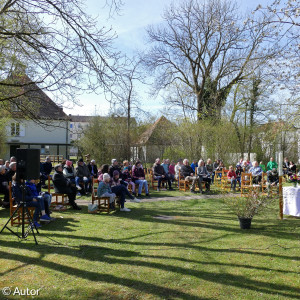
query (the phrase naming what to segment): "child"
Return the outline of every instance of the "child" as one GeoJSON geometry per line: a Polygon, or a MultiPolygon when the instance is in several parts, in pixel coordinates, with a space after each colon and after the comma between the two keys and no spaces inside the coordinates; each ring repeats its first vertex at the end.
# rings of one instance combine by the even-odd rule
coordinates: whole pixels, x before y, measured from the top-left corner
{"type": "Polygon", "coordinates": [[[236,167],[236,172],[235,170],[236,174],[236,180],[239,184],[239,187],[241,187],[241,174],[243,171],[242,167],[239,163],[236,167]]]}
{"type": "Polygon", "coordinates": [[[233,166],[231,166],[233,165],[229,166],[229,170],[227,174],[227,178],[231,181],[231,190],[235,191],[236,189],[236,183],[237,179],[236,181],[237,176],[234,170],[233,171],[233,166]]]}
{"type": "Polygon", "coordinates": [[[97,189],[97,196],[100,197],[109,197],[110,199],[110,207],[111,209],[115,209],[115,200],[116,194],[113,193],[110,186],[110,177],[108,173],[104,173],[103,176],[103,181],[100,182],[97,189]]]}
{"type": "MultiPolygon", "coordinates": [[[[49,220],[52,220],[52,218],[50,218],[50,209],[52,199],[52,195],[51,195],[47,192],[42,192],[44,193],[39,192],[35,183],[35,179],[31,179],[26,182],[26,185],[28,189],[29,189],[31,194],[34,198],[38,199],[39,202],[43,202],[44,203],[40,206],[43,207],[44,207],[45,213],[49,218],[49,220]]],[[[43,216],[43,211],[42,214],[43,216]]],[[[41,220],[42,222],[42,217],[41,220]]]]}

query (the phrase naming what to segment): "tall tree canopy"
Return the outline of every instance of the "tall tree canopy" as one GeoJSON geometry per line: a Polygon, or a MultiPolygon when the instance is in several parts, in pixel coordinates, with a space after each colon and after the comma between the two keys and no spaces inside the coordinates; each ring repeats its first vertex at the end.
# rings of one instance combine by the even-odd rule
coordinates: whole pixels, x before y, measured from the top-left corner
{"type": "Polygon", "coordinates": [[[194,98],[192,104],[189,100],[187,107],[197,112],[198,120],[211,116],[218,116],[233,85],[249,76],[259,64],[274,56],[277,50],[273,43],[268,47],[266,41],[270,42],[272,37],[272,26],[266,20],[267,16],[255,22],[249,18],[242,16],[234,2],[230,1],[209,0],[207,1],[190,0],[177,5],[173,5],[165,10],[163,17],[165,22],[163,25],[148,27],[147,34],[152,46],[144,57],[144,62],[150,73],[156,75],[155,88],[156,92],[179,83],[188,89],[194,98]],[[247,69],[250,63],[252,68],[247,69]]]}

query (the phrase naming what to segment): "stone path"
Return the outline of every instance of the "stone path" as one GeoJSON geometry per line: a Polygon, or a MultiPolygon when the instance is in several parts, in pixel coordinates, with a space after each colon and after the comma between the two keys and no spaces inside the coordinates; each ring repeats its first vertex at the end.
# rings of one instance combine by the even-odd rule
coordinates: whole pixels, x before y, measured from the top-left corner
{"type": "MultiPolygon", "coordinates": [[[[216,194],[218,195],[212,194],[213,195],[205,194],[198,194],[179,196],[158,197],[151,196],[150,198],[143,198],[141,199],[141,203],[146,202],[168,201],[180,201],[184,200],[203,199],[209,199],[227,197],[232,197],[241,194],[234,194],[228,193],[230,194],[216,194]]],[[[79,198],[75,202],[79,205],[85,205],[87,206],[90,202],[91,204],[91,200],[87,200],[79,198]]],[[[127,200],[129,204],[131,202],[127,200]]]]}

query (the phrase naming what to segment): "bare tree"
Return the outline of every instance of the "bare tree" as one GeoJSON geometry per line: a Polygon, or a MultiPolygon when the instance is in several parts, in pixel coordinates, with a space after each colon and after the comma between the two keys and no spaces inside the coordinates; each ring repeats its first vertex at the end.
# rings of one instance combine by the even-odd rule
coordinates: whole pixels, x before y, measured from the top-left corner
{"type": "Polygon", "coordinates": [[[229,1],[210,0],[203,2],[191,0],[177,6],[173,5],[165,11],[163,17],[166,24],[159,26],[152,26],[148,28],[147,33],[150,42],[153,46],[144,57],[144,64],[152,74],[156,76],[154,91],[159,91],[169,86],[175,82],[180,82],[184,85],[194,94],[196,99],[194,109],[196,109],[198,120],[211,116],[218,116],[233,85],[246,78],[253,69],[247,69],[248,65],[253,62],[265,60],[273,56],[277,49],[267,48],[266,39],[270,39],[272,28],[265,20],[256,20],[256,24],[248,18],[242,18],[235,4],[229,1]]]}
{"type": "MultiPolygon", "coordinates": [[[[83,2],[79,0],[0,0],[0,9],[0,102],[9,101],[17,103],[16,99],[34,92],[34,85],[51,94],[58,104],[62,104],[68,101],[76,102],[77,96],[86,91],[96,91],[100,89],[107,92],[118,77],[118,62],[119,54],[112,49],[112,45],[115,35],[111,28],[99,27],[97,20],[89,16],[83,9],[83,2]],[[24,81],[24,72],[31,79],[24,81]]],[[[121,3],[119,0],[110,2],[111,9],[118,8],[121,3]]],[[[26,108],[20,107],[24,115],[31,117],[26,108]]]]}

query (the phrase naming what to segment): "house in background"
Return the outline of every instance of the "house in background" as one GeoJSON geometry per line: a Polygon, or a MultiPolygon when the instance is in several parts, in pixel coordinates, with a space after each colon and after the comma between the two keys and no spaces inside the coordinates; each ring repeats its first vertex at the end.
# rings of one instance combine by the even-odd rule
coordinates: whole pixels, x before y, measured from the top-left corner
{"type": "Polygon", "coordinates": [[[172,145],[173,139],[172,131],[177,126],[171,122],[162,115],[157,121],[141,134],[134,147],[132,147],[131,151],[133,159],[140,158],[144,162],[149,163],[153,163],[157,157],[163,157],[166,149],[172,145]]]}
{"type": "Polygon", "coordinates": [[[12,116],[6,127],[7,139],[7,149],[5,157],[7,158],[16,154],[16,148],[29,148],[40,149],[41,155],[61,155],[67,158],[69,154],[70,143],[68,130],[69,128],[69,118],[63,111],[63,109],[53,102],[36,84],[32,83],[30,79],[27,75],[24,75],[18,79],[27,84],[25,93],[19,100],[18,98],[11,104],[11,114],[12,116]],[[27,106],[30,110],[32,119],[29,119],[28,116],[24,116],[21,107],[27,106]]]}

